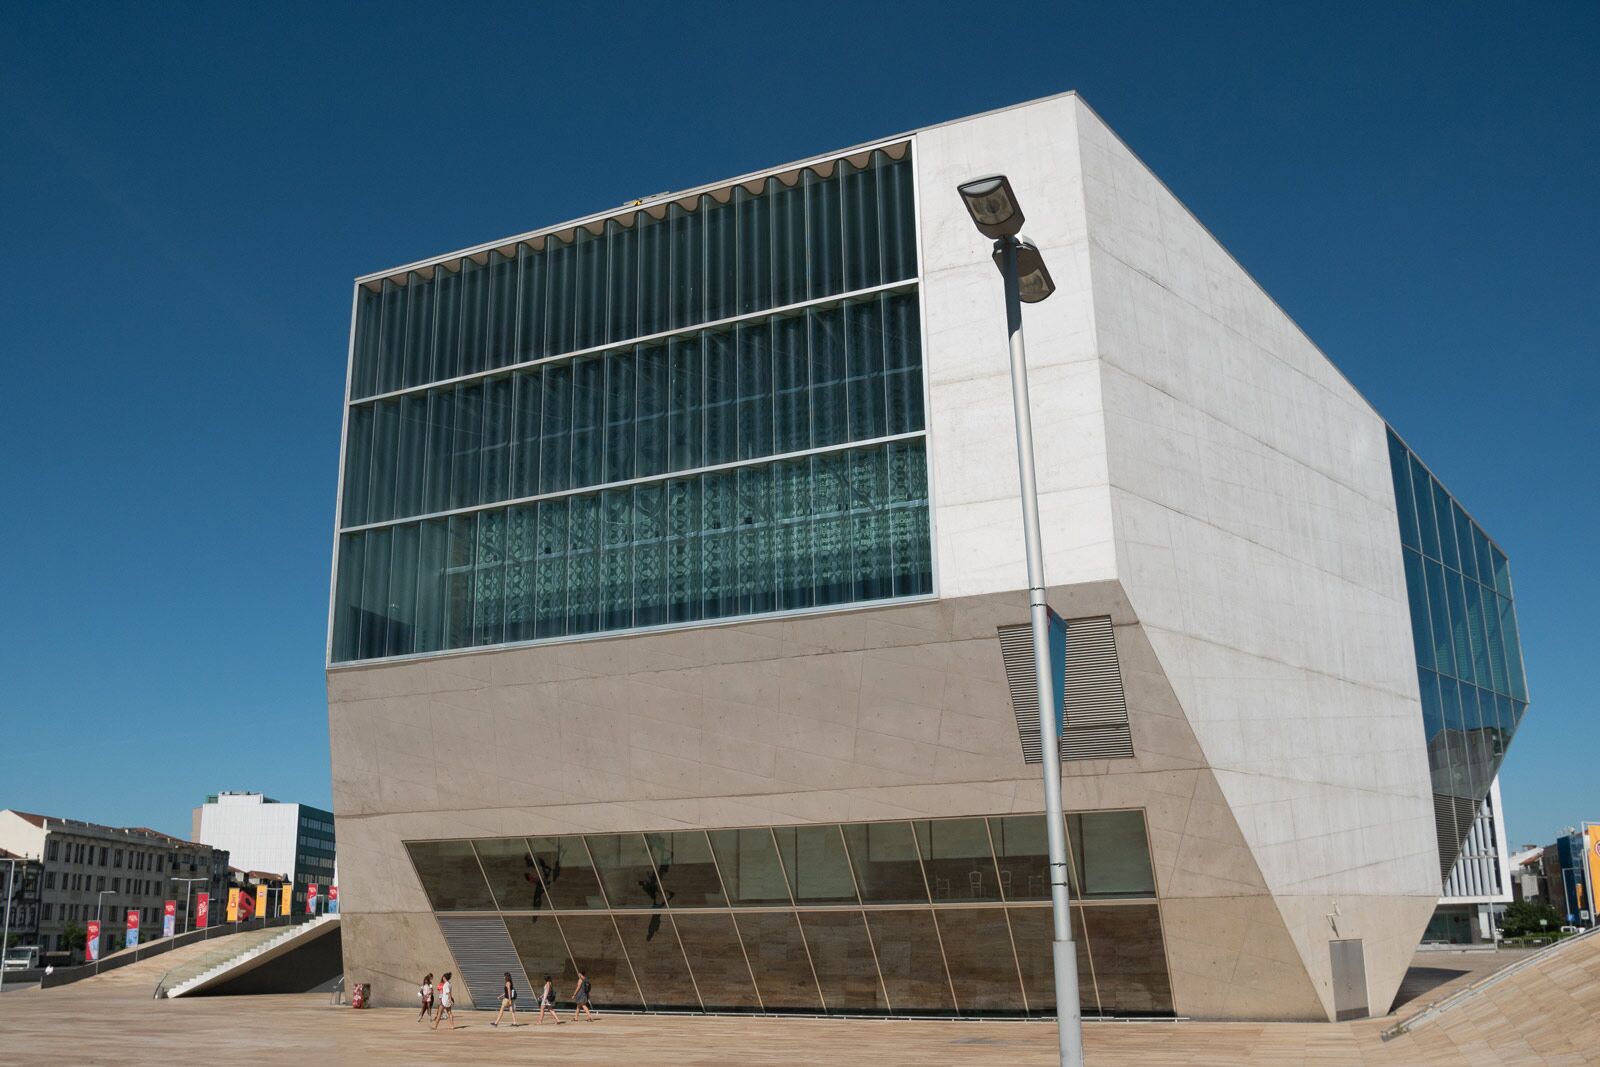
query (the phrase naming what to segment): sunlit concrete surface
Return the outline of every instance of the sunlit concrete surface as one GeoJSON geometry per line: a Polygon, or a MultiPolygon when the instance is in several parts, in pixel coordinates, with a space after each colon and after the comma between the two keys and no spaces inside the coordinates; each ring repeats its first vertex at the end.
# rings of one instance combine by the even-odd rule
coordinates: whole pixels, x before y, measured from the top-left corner
{"type": "MultiPolygon", "coordinates": [[[[247,1064],[284,1062],[284,1056],[355,1065],[574,1063],[589,1067],[722,1065],[961,1063],[973,1067],[1054,1063],[1054,1028],[1045,1023],[608,1016],[594,1023],[490,1028],[491,1014],[465,1011],[456,1031],[432,1031],[404,1009],[353,1011],[317,994],[152,1001],[149,994],[170,962],[158,957],[72,986],[7,995],[0,1004],[0,1062],[7,1064],[171,1064],[175,1048],[206,1048],[209,1061],[247,1064]]],[[[1519,953],[1421,953],[1412,970],[1428,969],[1424,990],[1390,1017],[1343,1024],[1225,1023],[1089,1024],[1085,1041],[1090,1067],[1296,1067],[1397,1067],[1401,1065],[1572,1065],[1600,1063],[1600,937],[1535,961],[1476,993],[1438,1018],[1388,1043],[1380,1035],[1398,1022],[1525,956],[1519,953]]]]}

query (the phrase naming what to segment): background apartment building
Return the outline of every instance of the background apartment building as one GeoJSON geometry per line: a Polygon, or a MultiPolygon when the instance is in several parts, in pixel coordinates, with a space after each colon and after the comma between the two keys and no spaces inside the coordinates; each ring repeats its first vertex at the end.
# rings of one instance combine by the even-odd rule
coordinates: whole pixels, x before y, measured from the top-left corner
{"type": "Polygon", "coordinates": [[[328,888],[335,879],[335,834],[333,813],[310,805],[277,801],[258,792],[223,792],[207,796],[205,803],[192,811],[192,832],[196,839],[228,851],[231,863],[242,871],[255,874],[280,873],[294,882],[294,911],[304,911],[307,885],[318,884],[320,897],[325,901],[328,888]]]}

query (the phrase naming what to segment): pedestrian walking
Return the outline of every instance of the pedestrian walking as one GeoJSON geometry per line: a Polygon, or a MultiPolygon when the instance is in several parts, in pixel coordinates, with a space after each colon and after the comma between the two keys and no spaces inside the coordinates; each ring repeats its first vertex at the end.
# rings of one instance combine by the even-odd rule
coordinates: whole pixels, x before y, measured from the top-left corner
{"type": "Polygon", "coordinates": [[[510,1014],[510,1025],[515,1027],[515,1016],[517,993],[510,972],[504,972],[502,992],[499,1011],[490,1025],[496,1028],[502,1016],[509,1010],[510,1014]]]}
{"type": "Polygon", "coordinates": [[[450,1030],[455,1028],[453,1009],[453,993],[451,980],[453,972],[445,972],[442,976],[438,993],[438,1008],[432,1028],[436,1031],[441,1020],[448,1016],[450,1023],[450,1030]]]}
{"type": "Polygon", "coordinates": [[[578,980],[574,993],[574,1012],[573,1021],[577,1021],[581,1010],[590,1021],[597,1018],[590,1005],[591,984],[583,969],[578,969],[578,980]]]}
{"type": "Polygon", "coordinates": [[[547,974],[544,978],[543,987],[540,996],[540,1010],[537,1025],[542,1025],[546,1012],[550,1015],[559,1026],[563,1023],[556,1011],[556,1000],[552,977],[547,974]]]}
{"type": "Polygon", "coordinates": [[[420,1011],[416,1021],[420,1022],[426,1020],[432,1011],[434,1003],[434,995],[433,976],[431,972],[423,977],[418,993],[420,1004],[420,1011]]]}

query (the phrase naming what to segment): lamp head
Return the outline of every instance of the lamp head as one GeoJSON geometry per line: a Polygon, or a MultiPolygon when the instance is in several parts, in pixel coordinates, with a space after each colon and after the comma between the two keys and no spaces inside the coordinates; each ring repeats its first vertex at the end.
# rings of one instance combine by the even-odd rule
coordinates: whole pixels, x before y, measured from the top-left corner
{"type": "Polygon", "coordinates": [[[1024,221],[1024,215],[1004,174],[980,177],[958,185],[958,190],[978,230],[987,237],[997,239],[1017,235],[1024,221]]]}
{"type": "MultiPolygon", "coordinates": [[[[1012,239],[1015,249],[1019,299],[1025,303],[1038,303],[1049,297],[1056,289],[1037,246],[1025,237],[1019,235],[1012,239]]],[[[993,255],[996,265],[1003,273],[1005,269],[1005,239],[999,239],[996,243],[993,255]]]]}

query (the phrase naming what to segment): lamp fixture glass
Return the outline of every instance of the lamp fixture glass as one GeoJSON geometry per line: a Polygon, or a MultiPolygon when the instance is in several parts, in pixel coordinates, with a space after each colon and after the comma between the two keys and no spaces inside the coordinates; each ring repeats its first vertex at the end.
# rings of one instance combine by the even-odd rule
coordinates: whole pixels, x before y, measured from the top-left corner
{"type": "MultiPolygon", "coordinates": [[[[1037,303],[1047,298],[1054,292],[1055,286],[1037,246],[1025,237],[1019,235],[1013,238],[1016,250],[1016,265],[1018,281],[1018,298],[1025,303],[1037,303]]],[[[1005,239],[996,241],[993,257],[998,268],[1004,273],[1005,239]]]]}
{"type": "Polygon", "coordinates": [[[1012,236],[1019,232],[1024,221],[1024,216],[1005,174],[981,177],[958,185],[958,190],[978,230],[986,236],[995,239],[1012,236]]]}

